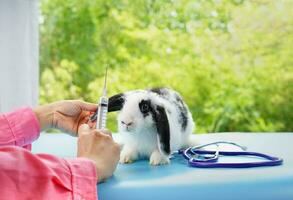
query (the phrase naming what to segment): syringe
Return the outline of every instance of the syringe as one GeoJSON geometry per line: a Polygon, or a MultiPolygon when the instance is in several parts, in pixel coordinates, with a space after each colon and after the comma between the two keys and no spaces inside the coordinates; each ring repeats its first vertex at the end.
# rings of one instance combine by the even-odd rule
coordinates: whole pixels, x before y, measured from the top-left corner
{"type": "Polygon", "coordinates": [[[102,130],[106,129],[106,125],[108,109],[108,105],[107,90],[107,73],[108,67],[106,67],[106,71],[104,81],[103,93],[99,100],[99,107],[97,113],[96,129],[102,130]]]}

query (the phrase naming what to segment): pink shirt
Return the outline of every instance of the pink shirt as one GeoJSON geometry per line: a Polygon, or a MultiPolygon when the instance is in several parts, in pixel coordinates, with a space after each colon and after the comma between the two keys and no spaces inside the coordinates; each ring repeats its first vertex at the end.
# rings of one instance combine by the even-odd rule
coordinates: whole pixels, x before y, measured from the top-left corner
{"type": "Polygon", "coordinates": [[[30,151],[31,143],[39,137],[40,129],[38,121],[33,111],[29,108],[23,108],[13,112],[0,116],[0,200],[5,199],[9,200],[18,199],[44,199],[65,200],[69,199],[78,200],[86,199],[93,200],[97,199],[96,186],[96,172],[94,164],[89,160],[84,158],[66,159],[46,154],[32,154],[30,151]]]}

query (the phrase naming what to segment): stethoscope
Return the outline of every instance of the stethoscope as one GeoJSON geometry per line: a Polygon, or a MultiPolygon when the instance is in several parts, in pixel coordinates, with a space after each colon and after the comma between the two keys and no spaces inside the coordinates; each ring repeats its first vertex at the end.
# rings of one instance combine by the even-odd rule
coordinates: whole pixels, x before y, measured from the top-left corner
{"type": "Polygon", "coordinates": [[[254,167],[273,166],[277,166],[283,164],[283,159],[265,154],[256,152],[251,152],[247,151],[246,152],[247,148],[238,144],[231,142],[219,141],[221,142],[215,142],[207,144],[197,146],[177,151],[176,153],[181,154],[188,161],[188,165],[192,167],[207,168],[247,168],[254,167]],[[219,156],[251,156],[260,158],[265,159],[265,161],[247,162],[238,163],[234,162],[229,163],[223,162],[225,163],[218,162],[219,156]],[[238,147],[243,151],[219,151],[219,144],[228,144],[238,147]],[[214,151],[210,150],[203,150],[202,148],[213,145],[217,145],[217,150],[214,151]]]}

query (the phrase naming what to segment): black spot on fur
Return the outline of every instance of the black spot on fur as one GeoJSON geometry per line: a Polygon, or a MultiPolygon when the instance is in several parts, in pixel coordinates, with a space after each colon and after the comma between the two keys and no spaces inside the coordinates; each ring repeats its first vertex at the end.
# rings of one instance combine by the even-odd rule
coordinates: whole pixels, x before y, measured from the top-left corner
{"type": "Polygon", "coordinates": [[[165,152],[168,156],[169,155],[171,151],[170,148],[170,131],[168,118],[165,110],[164,107],[160,106],[156,106],[156,108],[152,108],[151,111],[152,116],[154,120],[157,130],[161,147],[161,150],[165,152]]]}
{"type": "Polygon", "coordinates": [[[125,101],[124,96],[124,94],[122,93],[118,94],[117,94],[109,98],[108,108],[108,112],[111,112],[121,110],[123,106],[125,101]]]}
{"type": "Polygon", "coordinates": [[[180,116],[181,116],[180,122],[182,127],[182,129],[184,132],[187,126],[188,120],[188,119],[185,112],[181,112],[180,116]]]}
{"type": "Polygon", "coordinates": [[[178,109],[180,113],[179,112],[179,117],[178,121],[180,124],[183,132],[186,128],[188,123],[188,110],[181,97],[176,93],[175,94],[175,101],[171,98],[173,93],[170,89],[166,88],[153,88],[148,91],[153,92],[157,94],[161,97],[165,99],[175,105],[178,109]]]}
{"type": "Polygon", "coordinates": [[[150,91],[155,93],[159,95],[160,96],[164,96],[166,93],[166,88],[153,88],[148,91],[150,91]]]}
{"type": "Polygon", "coordinates": [[[180,96],[176,95],[176,101],[177,101],[179,106],[178,107],[180,111],[179,120],[179,124],[180,122],[183,131],[185,131],[186,127],[187,127],[188,119],[187,114],[188,116],[188,111],[183,101],[180,96]]]}

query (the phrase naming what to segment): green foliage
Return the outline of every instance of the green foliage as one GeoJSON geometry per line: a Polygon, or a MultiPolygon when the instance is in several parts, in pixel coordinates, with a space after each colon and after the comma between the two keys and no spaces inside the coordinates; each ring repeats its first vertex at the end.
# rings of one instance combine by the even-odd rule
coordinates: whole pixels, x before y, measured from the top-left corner
{"type": "MultiPolygon", "coordinates": [[[[112,0],[108,1],[98,0],[42,0],[41,6],[43,21],[41,25],[41,104],[61,99],[82,99],[96,103],[101,93],[105,66],[109,64],[109,95],[133,89],[163,86],[170,87],[180,92],[190,108],[197,124],[197,132],[248,131],[293,131],[293,11],[293,2],[289,0],[272,1],[268,0],[165,0],[161,1],[147,0],[112,0]]],[[[115,114],[111,114],[109,128],[115,130],[115,114]]]]}

